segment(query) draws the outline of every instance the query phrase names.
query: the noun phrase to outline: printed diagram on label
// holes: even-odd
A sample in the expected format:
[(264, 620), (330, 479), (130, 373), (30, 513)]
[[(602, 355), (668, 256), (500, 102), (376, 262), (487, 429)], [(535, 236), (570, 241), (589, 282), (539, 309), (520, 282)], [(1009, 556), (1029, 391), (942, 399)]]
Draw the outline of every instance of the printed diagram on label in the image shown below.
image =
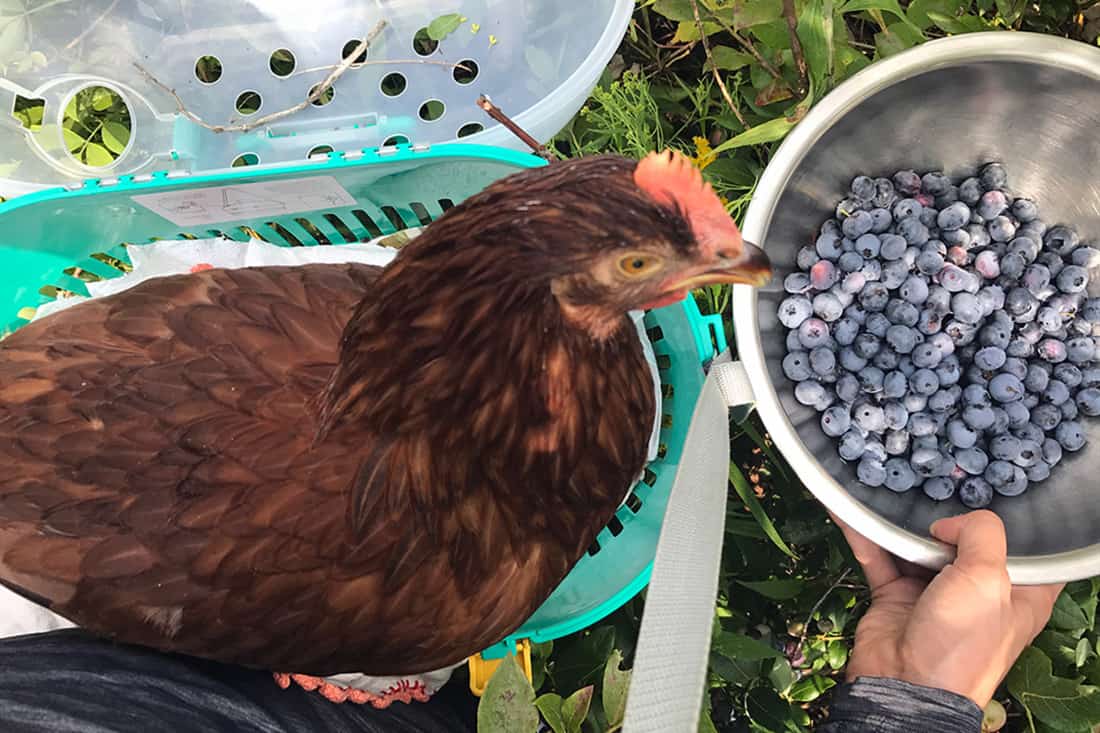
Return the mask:
[(320, 209), (329, 209), (355, 205), (355, 200), (331, 175), (260, 183), (252, 183), (137, 195), (132, 197), (135, 202), (179, 226), (192, 226), (228, 222), (265, 216), (276, 216)]

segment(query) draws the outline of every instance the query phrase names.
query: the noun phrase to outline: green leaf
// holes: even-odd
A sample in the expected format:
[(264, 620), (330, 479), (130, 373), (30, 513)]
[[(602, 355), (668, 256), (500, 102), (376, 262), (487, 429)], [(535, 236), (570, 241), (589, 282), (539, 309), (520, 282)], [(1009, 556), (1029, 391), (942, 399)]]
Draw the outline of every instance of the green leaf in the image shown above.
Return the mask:
[(1091, 644), (1088, 639), (1083, 637), (1078, 642), (1075, 655), (1075, 666), (1079, 668), (1083, 667), (1087, 662), (1092, 652)]
[(1085, 612), (1069, 593), (1063, 591), (1056, 600), (1049, 624), (1053, 628), (1068, 631), (1080, 631), (1089, 627), (1089, 619)]
[(740, 69), (753, 63), (754, 60), (752, 56), (746, 53), (739, 52), (728, 46), (719, 45), (711, 48), (711, 57), (715, 66), (721, 70), (733, 71)]
[[(738, 494), (767, 536), (779, 550), (792, 558), (798, 558), (785, 543), (778, 532), (736, 464), (732, 462), (729, 465), (729, 478)], [(733, 148), (773, 141), (782, 137), (794, 125), (784, 118), (778, 118), (756, 126), (715, 147), (712, 152), (720, 153)]]
[(811, 675), (800, 680), (793, 685), (786, 696), (793, 702), (811, 702), (836, 685), (836, 680), (819, 675)]
[(114, 156), (103, 146), (96, 143), (88, 143), (84, 151), (84, 157), (85, 161), (89, 166), (96, 167), (102, 167), (110, 165), (114, 160)]
[(1028, 647), (1021, 655), (1007, 677), (1006, 684), (1011, 694), (1026, 708), (1029, 715), (1058, 730), (1074, 730), (1087, 727), (1100, 722), (1100, 688), (1087, 685), (1080, 685), (1074, 680), (1053, 676), (1050, 658), (1034, 647)]
[(776, 51), (786, 50), (791, 47), (789, 30), (785, 20), (776, 20), (767, 23), (763, 23), (753, 26), (750, 31), (755, 38), (770, 49), (769, 56)]
[(797, 33), (802, 45), (809, 73), (817, 88), (823, 89), (827, 87), (826, 81), (832, 77), (834, 68), (833, 45), (833, 0), (810, 0), (798, 17)]
[(102, 112), (108, 110), (114, 103), (114, 97), (110, 91), (104, 87), (94, 87), (91, 96), (91, 102), (92, 108), (96, 111)]
[(1095, 621), (1098, 599), (1098, 593), (1100, 593), (1100, 579), (1094, 578), (1087, 580), (1075, 582), (1068, 585), (1066, 591), (1079, 605), (1087, 620), (1087, 629), (1092, 630), (1095, 626)]
[(901, 8), (897, 0), (850, 0), (840, 7), (840, 11), (845, 14), (853, 12), (869, 11), (874, 10), (892, 14), (904, 23), (911, 23), (908, 17)]
[(746, 0), (742, 2), (734, 2), (728, 11), (714, 13), (724, 19), (728, 18), (731, 25), (737, 30), (747, 29), (761, 24), (768, 23), (782, 19), (782, 3), (776, 0)]
[[(594, 691), (594, 685), (589, 685), (575, 692), (562, 702), (561, 711), (563, 720), (566, 726), (566, 733), (580, 733), (582, 725), (587, 717), (592, 702)], [(625, 709), (625, 695), (624, 697), (624, 711)]]
[[(699, 25), (693, 19), (679, 22), (676, 32), (672, 40), (675, 43), (687, 43), (700, 40), (701, 36), (699, 29)], [(703, 29), (708, 37), (720, 32), (724, 29), (720, 24), (710, 21), (703, 21)]]
[(101, 134), (103, 142), (107, 149), (116, 154), (121, 154), (126, 147), (129, 141), (131, 132), (127, 127), (116, 121), (107, 121), (101, 130)]
[(885, 57), (901, 52), (918, 44), (923, 41), (923, 34), (906, 24), (900, 23), (894, 23), (887, 26), (885, 30), (875, 34), (875, 44), (880, 56)]
[(733, 659), (712, 651), (709, 657), (709, 665), (712, 672), (729, 684), (743, 686), (756, 679), (760, 676), (761, 664), (759, 660)]
[(571, 733), (566, 727), (561, 711), (562, 703), (562, 697), (555, 693), (548, 693), (538, 697), (535, 701), (535, 705), (541, 714), (543, 719), (550, 727), (554, 733)]
[(712, 650), (730, 659), (750, 661), (782, 657), (781, 653), (770, 645), (742, 634), (724, 631), (719, 631), (715, 636), (712, 643)]
[(612, 728), (622, 723), (625, 713), (627, 694), (631, 677), (631, 670), (621, 670), (619, 667), (622, 661), (622, 654), (616, 649), (611, 655), (604, 670), (602, 696), (603, 707), (608, 723)]
[(797, 679), (797, 676), (788, 660), (784, 658), (773, 660), (768, 677), (774, 688), (781, 695), (786, 694)]
[[(691, 5), (690, 0), (656, 0), (652, 7), (659, 14), (671, 20), (685, 22), (689, 21), (694, 23), (694, 13)], [(702, 9), (699, 16), (703, 17)]]
[(489, 681), (478, 705), (477, 716), (477, 733), (535, 733), (539, 724), (539, 712), (535, 705), (535, 696), (534, 691), (513, 655), (508, 656), (498, 667)]
[(949, 16), (956, 14), (963, 6), (963, 2), (959, 0), (913, 0), (907, 10), (907, 15), (914, 25), (923, 30), (932, 26), (933, 22), (928, 16), (929, 11), (940, 13)]
[(770, 599), (779, 601), (792, 599), (800, 594), (805, 585), (803, 581), (791, 578), (773, 579), (758, 581), (736, 581), (741, 585)]
[(758, 686), (750, 690), (745, 699), (746, 712), (753, 723), (767, 731), (774, 733), (794, 733), (800, 730), (793, 717), (791, 705), (779, 697), (775, 691), (764, 686)]
[(718, 733), (710, 716), (710, 715), (705, 712), (700, 717), (698, 731), (698, 733)]
[(464, 21), (464, 17), (458, 13), (449, 13), (440, 16), (431, 21), (427, 27), (427, 34), (429, 38), (436, 41), (440, 41), (459, 28)]
[(1078, 640), (1076, 636), (1048, 628), (1041, 632), (1033, 641), (1033, 645), (1040, 650), (1050, 658), (1055, 668), (1069, 672), (1071, 668), (1076, 666), (1076, 648)]
[(955, 34), (962, 34), (970, 32), (978, 32), (990, 29), (980, 17), (968, 14), (956, 17), (949, 16), (935, 11), (928, 11), (928, 17), (935, 25), (946, 33)]
[(826, 658), (829, 665), (832, 669), (837, 670), (843, 668), (848, 659), (848, 647), (846, 642), (841, 639), (835, 639), (829, 642), (826, 652)]
[(996, 5), (998, 13), (1008, 26), (1014, 25), (1023, 13), (1026, 6), (1025, 0), (996, 0)]
[(561, 640), (557, 643), (556, 658), (553, 663), (552, 676), (556, 689), (575, 690), (587, 685), (595, 683), (600, 677), (614, 645), (614, 627), (610, 625), (603, 625), (590, 630), (585, 636), (571, 639), (568, 644)]
[(86, 143), (86, 139), (73, 130), (67, 127), (62, 127), (62, 135), (67, 148), (70, 152), (75, 153), (81, 149)]

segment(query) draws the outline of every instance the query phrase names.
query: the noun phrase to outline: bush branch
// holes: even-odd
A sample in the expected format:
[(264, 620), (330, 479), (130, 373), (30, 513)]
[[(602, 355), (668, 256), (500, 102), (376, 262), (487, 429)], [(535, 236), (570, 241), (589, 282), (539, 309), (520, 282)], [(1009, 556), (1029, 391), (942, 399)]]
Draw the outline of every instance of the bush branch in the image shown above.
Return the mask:
[(700, 36), (708, 64), (719, 87), (722, 95), (728, 106), (741, 125), (747, 129), (749, 126), (731, 96), (727, 88), (711, 52), (707, 35), (701, 18), (697, 0), (690, 0), (694, 16), (694, 20)]
[(782, 0), (783, 12), (789, 32), (792, 53), (799, 76), (799, 84), (798, 91), (800, 97), (804, 97), (808, 91), (808, 78), (807, 65), (803, 49), (797, 31), (797, 17), (793, 0)]

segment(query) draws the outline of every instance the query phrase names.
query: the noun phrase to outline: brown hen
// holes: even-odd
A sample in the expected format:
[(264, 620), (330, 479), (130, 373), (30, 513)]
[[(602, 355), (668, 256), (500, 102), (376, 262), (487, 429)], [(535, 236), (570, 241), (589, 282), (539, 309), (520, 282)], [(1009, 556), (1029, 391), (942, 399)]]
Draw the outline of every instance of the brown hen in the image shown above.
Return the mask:
[(0, 345), (0, 581), (90, 630), (120, 640), (254, 667), (311, 674), (408, 674), (444, 667), (496, 642), (518, 627), (547, 597), (606, 524), (643, 464), (654, 407), (649, 373), (627, 310), (671, 303), (704, 282), (759, 282), (768, 265), (759, 250), (743, 242), (714, 193), (685, 158), (656, 153), (640, 163), (609, 156), (565, 162), (510, 176), (447, 212), (382, 271), (358, 264), (218, 270), (156, 279), (33, 322)]

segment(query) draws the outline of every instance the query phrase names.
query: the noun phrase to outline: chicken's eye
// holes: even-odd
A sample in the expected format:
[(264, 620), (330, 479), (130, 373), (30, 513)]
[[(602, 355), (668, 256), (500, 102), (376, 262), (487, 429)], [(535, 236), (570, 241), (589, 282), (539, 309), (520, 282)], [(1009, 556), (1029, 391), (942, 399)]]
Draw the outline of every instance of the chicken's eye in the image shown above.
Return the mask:
[(629, 277), (639, 277), (647, 275), (660, 267), (662, 263), (661, 258), (653, 255), (646, 254), (632, 253), (621, 258), (618, 263), (618, 267), (623, 274)]

